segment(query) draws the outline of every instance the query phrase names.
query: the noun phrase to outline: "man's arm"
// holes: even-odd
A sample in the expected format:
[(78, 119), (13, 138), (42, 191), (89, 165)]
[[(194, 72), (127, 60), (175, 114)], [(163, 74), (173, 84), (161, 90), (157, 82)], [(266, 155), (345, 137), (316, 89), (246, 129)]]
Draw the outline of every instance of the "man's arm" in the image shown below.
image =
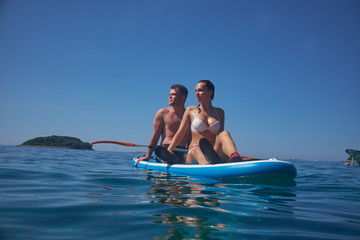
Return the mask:
[(153, 133), (149, 143), (149, 147), (146, 155), (138, 159), (135, 164), (135, 168), (137, 166), (138, 162), (145, 160), (149, 160), (152, 154), (154, 149), (153, 149), (157, 144), (160, 137), (161, 136), (164, 124), (164, 115), (165, 109), (160, 109), (156, 114), (154, 118), (153, 124), (154, 126)]

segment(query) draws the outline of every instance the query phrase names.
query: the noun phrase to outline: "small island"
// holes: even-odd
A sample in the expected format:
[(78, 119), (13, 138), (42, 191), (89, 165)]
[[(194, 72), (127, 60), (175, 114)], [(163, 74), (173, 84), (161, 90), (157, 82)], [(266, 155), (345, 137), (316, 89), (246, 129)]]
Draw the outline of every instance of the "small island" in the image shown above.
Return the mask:
[(93, 150), (91, 145), (87, 142), (83, 142), (79, 139), (74, 137), (62, 136), (58, 136), (52, 135), (54, 136), (43, 137), (39, 137), (32, 139), (29, 140), (25, 142), (18, 146), (40, 147), (59, 148), (72, 149)]

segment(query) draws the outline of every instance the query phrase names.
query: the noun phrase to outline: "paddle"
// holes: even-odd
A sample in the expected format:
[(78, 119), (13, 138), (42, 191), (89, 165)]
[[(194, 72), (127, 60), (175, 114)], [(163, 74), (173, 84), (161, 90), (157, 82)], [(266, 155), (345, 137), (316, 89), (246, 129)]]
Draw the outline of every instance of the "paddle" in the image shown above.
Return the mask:
[[(123, 142), (113, 141), (96, 141), (89, 144), (91, 145), (101, 143), (108, 143), (121, 145), (125, 146), (134, 147), (150, 147), (147, 145), (143, 145), (132, 143)], [(182, 149), (176, 148), (173, 150), (180, 152), (187, 152), (187, 149)]]
[[(135, 147), (150, 147), (147, 145), (143, 145), (132, 143), (123, 142), (113, 141), (96, 141), (89, 144), (91, 145), (101, 143), (107, 143), (116, 144), (124, 146)], [(260, 160), (262, 159), (252, 157), (242, 156), (241, 157), (245, 160)], [(173, 150), (181, 152), (185, 152), (189, 151), (186, 149), (182, 149), (176, 148)]]

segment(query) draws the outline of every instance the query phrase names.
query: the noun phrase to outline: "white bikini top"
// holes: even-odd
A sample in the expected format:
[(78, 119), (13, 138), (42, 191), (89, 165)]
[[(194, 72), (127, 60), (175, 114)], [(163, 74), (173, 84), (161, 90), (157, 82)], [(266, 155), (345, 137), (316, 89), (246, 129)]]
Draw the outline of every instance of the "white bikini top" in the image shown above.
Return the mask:
[(191, 124), (191, 131), (197, 132), (199, 133), (203, 132), (207, 130), (214, 134), (217, 134), (220, 129), (220, 125), (219, 116), (217, 112), (214, 107), (214, 110), (217, 116), (218, 119), (219, 120), (209, 126), (207, 126), (207, 125), (204, 121), (197, 117), (198, 113), (198, 112), (196, 109), (195, 117), (192, 123)]

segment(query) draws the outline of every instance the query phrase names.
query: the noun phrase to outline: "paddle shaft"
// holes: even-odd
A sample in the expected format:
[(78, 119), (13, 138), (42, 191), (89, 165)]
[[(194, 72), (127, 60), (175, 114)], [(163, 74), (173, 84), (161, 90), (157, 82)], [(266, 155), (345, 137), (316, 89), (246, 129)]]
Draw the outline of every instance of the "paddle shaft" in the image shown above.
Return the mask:
[[(115, 141), (96, 141), (89, 144), (92, 144), (90, 145), (101, 143), (108, 143), (120, 145), (124, 146), (135, 147), (150, 147), (147, 145), (143, 145), (131, 143)], [(240, 156), (245, 160), (251, 159), (254, 160), (261, 160), (258, 158), (244, 156)], [(186, 149), (182, 149), (176, 148), (173, 150), (180, 152), (185, 152), (189, 151)]]
[[(150, 147), (147, 145), (143, 145), (131, 143), (124, 142), (112, 141), (97, 141), (89, 144), (92, 144), (90, 145), (101, 143), (107, 143), (116, 144), (124, 146), (135, 147)], [(185, 149), (176, 148), (173, 150), (180, 152), (186, 152), (189, 150)]]

